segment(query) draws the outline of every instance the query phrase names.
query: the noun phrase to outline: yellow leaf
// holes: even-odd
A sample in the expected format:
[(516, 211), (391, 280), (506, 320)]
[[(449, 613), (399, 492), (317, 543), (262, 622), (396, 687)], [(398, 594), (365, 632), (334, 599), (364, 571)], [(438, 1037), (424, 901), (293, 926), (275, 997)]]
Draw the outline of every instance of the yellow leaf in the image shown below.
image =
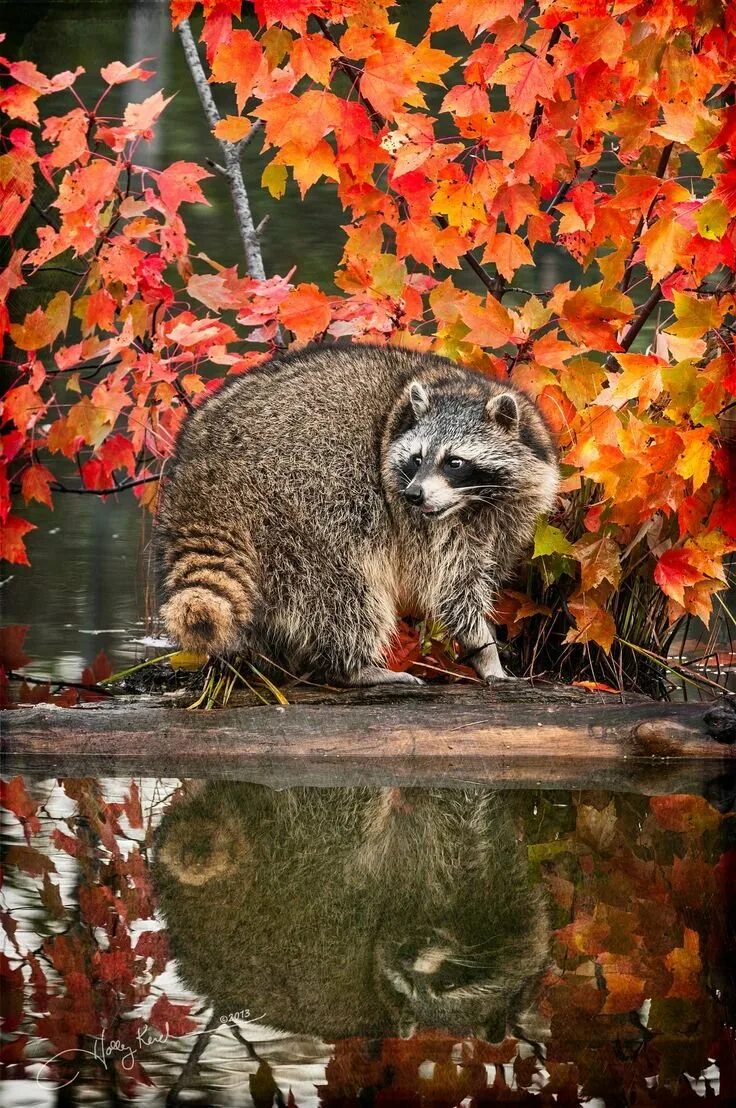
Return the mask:
[(188, 651), (180, 651), (170, 655), (169, 662), (173, 669), (191, 671), (200, 669), (207, 661), (209, 656)]
[(720, 240), (725, 233), (731, 218), (728, 208), (719, 198), (711, 197), (703, 203), (695, 216), (695, 221), (700, 235), (704, 238), (712, 240)]
[(380, 254), (373, 265), (371, 287), (375, 290), (397, 299), (402, 293), (407, 277), (407, 267), (393, 255)]
[(685, 479), (692, 478), (694, 491), (703, 485), (708, 479), (713, 448), (711, 439), (712, 431), (706, 427), (700, 427), (687, 431), (681, 430), (680, 434), (685, 443), (685, 449), (675, 467), (677, 473)]
[(673, 215), (663, 215), (641, 236), (641, 244), (644, 250), (645, 261), (654, 281), (658, 282), (674, 270), (680, 261), (683, 250), (691, 238), (691, 233), (678, 223)]
[(597, 402), (618, 409), (630, 400), (637, 399), (640, 411), (649, 406), (661, 393), (663, 388), (661, 375), (663, 366), (661, 360), (651, 355), (629, 354), (615, 355), (622, 368), (622, 373), (608, 373), (609, 388), (600, 392)]
[(706, 297), (700, 298), (696, 295), (674, 291), (674, 311), (676, 318), (676, 322), (667, 328), (667, 334), (671, 334), (681, 338), (699, 338), (711, 329), (720, 325), (723, 317), (723, 311), (720, 307), (715, 297)]
[(60, 291), (51, 300), (45, 309), (39, 307), (26, 315), (23, 324), (11, 324), (9, 330), (14, 343), (22, 351), (34, 351), (51, 344), (66, 328), (69, 321), (71, 305), (71, 298), (68, 292)]
[(271, 162), (265, 169), (262, 175), (261, 182), (262, 186), (266, 188), (274, 198), (279, 199), (283, 196), (286, 188), (287, 176), (287, 170), (285, 166)]

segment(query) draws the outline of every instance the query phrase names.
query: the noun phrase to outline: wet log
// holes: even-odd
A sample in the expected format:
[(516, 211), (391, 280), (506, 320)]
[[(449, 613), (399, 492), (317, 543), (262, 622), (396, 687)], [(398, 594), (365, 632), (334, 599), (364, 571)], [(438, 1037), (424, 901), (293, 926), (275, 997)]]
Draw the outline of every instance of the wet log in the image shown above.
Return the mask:
[(303, 689), (290, 691), (288, 707), (244, 703), (210, 711), (186, 711), (181, 697), (124, 697), (71, 709), (44, 705), (4, 713), (2, 732), (7, 771), (58, 776), (126, 776), (215, 777), (248, 780), (278, 787), (356, 785), (490, 786), (497, 788), (601, 788), (651, 793), (689, 792), (729, 799), (736, 789), (736, 748), (720, 718), (712, 736), (707, 717), (713, 704), (656, 703), (637, 696), (617, 696), (554, 685), (532, 686), (525, 682), (499, 682), (488, 688), (463, 684), (334, 691)]

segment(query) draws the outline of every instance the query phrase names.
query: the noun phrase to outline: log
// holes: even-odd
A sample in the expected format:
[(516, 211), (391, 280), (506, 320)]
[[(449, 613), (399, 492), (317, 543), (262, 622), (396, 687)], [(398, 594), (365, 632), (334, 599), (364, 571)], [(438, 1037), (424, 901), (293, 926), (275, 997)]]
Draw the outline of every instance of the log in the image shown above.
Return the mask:
[(499, 682), (489, 688), (472, 685), (387, 686), (362, 690), (294, 690), (286, 707), (246, 703), (210, 711), (186, 711), (180, 697), (125, 697), (69, 709), (43, 705), (3, 713), (3, 747), (10, 772), (59, 776), (156, 776), (226, 778), (252, 781), (277, 787), (356, 785), (481, 786), (499, 788), (615, 789), (652, 794), (681, 792), (731, 795), (736, 779), (736, 746), (711, 738), (706, 718), (710, 704), (655, 703), (639, 696), (614, 696), (554, 685), (532, 687), (526, 682)]

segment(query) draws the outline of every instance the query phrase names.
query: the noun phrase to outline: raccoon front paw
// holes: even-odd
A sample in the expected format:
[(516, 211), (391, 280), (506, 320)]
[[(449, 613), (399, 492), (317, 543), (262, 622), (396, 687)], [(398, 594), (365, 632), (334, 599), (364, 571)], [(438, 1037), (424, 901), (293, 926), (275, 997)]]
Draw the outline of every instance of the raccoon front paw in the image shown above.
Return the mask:
[(367, 686), (383, 684), (401, 684), (420, 685), (424, 684), (422, 679), (405, 671), (393, 671), (376, 666), (368, 666), (361, 670), (351, 684), (358, 686)]
[(487, 684), (492, 684), (496, 681), (501, 680), (515, 680), (514, 675), (509, 673), (504, 669), (499, 660), (496, 660), (493, 664), (489, 664), (476, 671), (481, 679)]

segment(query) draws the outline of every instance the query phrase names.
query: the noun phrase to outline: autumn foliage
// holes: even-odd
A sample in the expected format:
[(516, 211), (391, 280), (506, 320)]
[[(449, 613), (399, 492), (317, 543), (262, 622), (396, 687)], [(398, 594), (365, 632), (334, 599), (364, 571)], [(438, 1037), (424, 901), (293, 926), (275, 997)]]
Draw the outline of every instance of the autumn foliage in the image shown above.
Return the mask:
[[(709, 619), (714, 594), (724, 587), (723, 557), (736, 543), (736, 462), (728, 444), (729, 411), (736, 403), (734, 256), (736, 248), (736, 11), (729, 3), (694, 0), (442, 0), (426, 6), (426, 27), (418, 42), (402, 36), (399, 11), (383, 0), (256, 0), (254, 9), (238, 0), (172, 0), (172, 25), (193, 19), (210, 88), (224, 109), (214, 135), (234, 149), (259, 126), (264, 136), (241, 153), (262, 160), (262, 185), (274, 227), (289, 177), (303, 195), (319, 181), (335, 190), (343, 210), (344, 252), (331, 289), (321, 289), (292, 271), (258, 279), (192, 251), (184, 223), (188, 205), (206, 203), (208, 171), (191, 160), (157, 170), (136, 164), (136, 150), (164, 113), (170, 97), (159, 90), (110, 119), (106, 96), (116, 84), (152, 79), (142, 65), (105, 64), (95, 104), (78, 100), (73, 71), (47, 78), (30, 62), (2, 61), (3, 154), (0, 158), (1, 233), (23, 239), (0, 276), (0, 325), (12, 384), (3, 401), (2, 557), (27, 565), (25, 502), (48, 505), (71, 484), (106, 495), (130, 488), (147, 508), (155, 505), (157, 480), (188, 408), (227, 374), (245, 372), (279, 345), (348, 338), (434, 351), (520, 385), (538, 401), (559, 438), (565, 470), (559, 517), (540, 525), (527, 584), (507, 593), (497, 613), (512, 638), (532, 626), (564, 653), (577, 643), (608, 654), (617, 640), (663, 648), (669, 624), (687, 613)], [(69, 271), (61, 288), (28, 313), (13, 311), (18, 292), (56, 267)], [(45, 107), (62, 92), (68, 106), (58, 115)], [(567, 279), (545, 283), (544, 275), (563, 270)]]

